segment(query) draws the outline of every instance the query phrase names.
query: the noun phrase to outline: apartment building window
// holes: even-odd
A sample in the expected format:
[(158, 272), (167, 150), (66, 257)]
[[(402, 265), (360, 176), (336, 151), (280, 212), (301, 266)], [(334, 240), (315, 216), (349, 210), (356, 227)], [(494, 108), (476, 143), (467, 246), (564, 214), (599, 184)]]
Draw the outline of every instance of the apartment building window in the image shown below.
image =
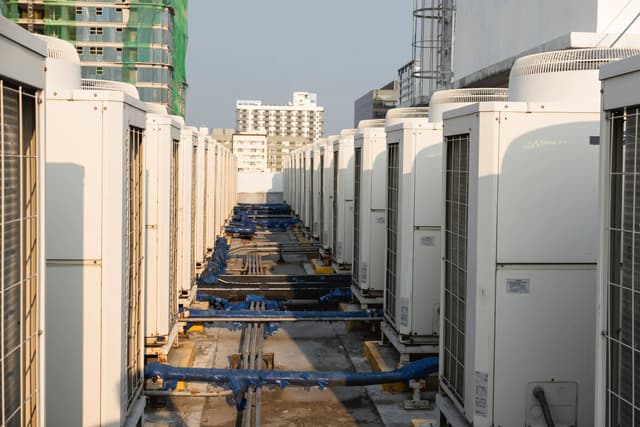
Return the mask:
[(81, 55), (83, 54), (83, 47), (81, 46), (77, 46), (76, 49), (78, 54)]
[(90, 35), (103, 35), (103, 28), (101, 27), (90, 27)]
[(101, 7), (96, 7), (96, 11), (95, 12), (97, 16), (101, 16), (103, 13), (103, 8)]
[(76, 7), (76, 15), (82, 15), (83, 13), (83, 8), (81, 7)]
[(96, 75), (102, 75), (104, 71), (103, 68), (104, 67), (96, 67)]
[(101, 47), (91, 46), (89, 49), (89, 53), (92, 55), (102, 55), (103, 53), (103, 47)]

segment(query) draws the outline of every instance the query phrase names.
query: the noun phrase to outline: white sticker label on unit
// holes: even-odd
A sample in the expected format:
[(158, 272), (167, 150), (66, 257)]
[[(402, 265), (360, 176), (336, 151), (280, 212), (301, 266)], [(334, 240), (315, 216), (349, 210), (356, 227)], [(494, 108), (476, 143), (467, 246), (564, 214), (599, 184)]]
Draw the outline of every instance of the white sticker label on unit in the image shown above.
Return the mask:
[(367, 283), (368, 275), (368, 265), (366, 262), (362, 262), (361, 265), (360, 274), (362, 283), (365, 284)]
[(376, 219), (376, 223), (379, 224), (384, 224), (385, 222), (385, 217), (377, 217)]
[(409, 314), (408, 299), (406, 298), (400, 298), (400, 325), (406, 327), (408, 327), (409, 323)]
[(480, 371), (475, 371), (475, 414), (479, 416), (486, 417), (488, 416), (488, 374)]
[(507, 279), (506, 283), (507, 285), (507, 294), (529, 294), (530, 290), (530, 279)]
[(421, 240), (421, 244), (424, 246), (435, 246), (435, 237), (433, 236), (424, 236), (419, 240)]

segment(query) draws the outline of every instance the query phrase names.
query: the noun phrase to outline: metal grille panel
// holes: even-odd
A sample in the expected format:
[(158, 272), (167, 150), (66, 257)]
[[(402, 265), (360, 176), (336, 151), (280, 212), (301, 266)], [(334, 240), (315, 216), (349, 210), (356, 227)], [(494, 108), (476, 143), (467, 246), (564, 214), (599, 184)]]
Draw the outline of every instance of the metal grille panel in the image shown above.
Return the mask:
[(446, 137), (446, 177), (445, 200), (446, 209), (445, 228), (445, 282), (444, 337), (444, 371), (442, 379), (448, 386), (450, 390), (462, 405), (464, 401), (464, 366), (465, 344), (466, 298), (468, 224), (467, 219), (468, 215), (469, 147), (469, 134)]
[(191, 261), (190, 280), (195, 279), (196, 257), (196, 219), (197, 205), (198, 183), (197, 178), (198, 174), (197, 161), (197, 137), (193, 137), (191, 180)]
[(324, 222), (324, 156), (322, 153), (320, 156), (319, 168), (320, 186), (320, 196), (319, 201), (320, 205), (319, 212), (319, 225), (318, 234), (320, 238), (321, 244), (324, 244), (323, 238)]
[(36, 105), (34, 93), (0, 80), (0, 165), (1, 195), (0, 230), (2, 238), (2, 285), (0, 289), (0, 329), (2, 336), (0, 351), (1, 384), (0, 389), (0, 426), (34, 426), (38, 424), (38, 337), (38, 262), (39, 258), (37, 237), (38, 229), (38, 155), (36, 136)]
[(395, 143), (387, 145), (387, 234), (386, 257), (386, 276), (385, 299), (384, 310), (386, 315), (395, 323), (395, 306), (397, 287), (397, 262), (399, 213), (398, 209), (399, 197), (400, 162), (399, 155), (399, 144)]
[(360, 227), (361, 185), (362, 161), (362, 149), (356, 147), (354, 150), (354, 223), (353, 246), (353, 255), (352, 278), (354, 284), (359, 287), (360, 285)]
[(127, 295), (128, 313), (126, 321), (127, 335), (127, 409), (137, 400), (142, 388), (141, 357), (142, 352), (141, 337), (141, 302), (142, 282), (141, 272), (143, 257), (143, 182), (144, 176), (143, 151), (143, 130), (130, 126), (128, 140), (128, 153), (127, 162), (128, 172), (127, 237)]
[(640, 372), (640, 327), (640, 202), (638, 198), (640, 191), (640, 146), (638, 131), (640, 107), (634, 107), (611, 113), (610, 155), (609, 174), (611, 185), (611, 216), (609, 228), (610, 248), (608, 270), (609, 279), (607, 287), (607, 326), (606, 330), (607, 350), (607, 426), (639, 425), (640, 421)]
[(170, 326), (174, 323), (177, 317), (178, 303), (177, 304), (178, 284), (178, 244), (179, 210), (179, 182), (180, 176), (179, 159), (179, 140), (172, 140), (171, 168), (171, 182), (170, 205), (170, 268), (169, 305), (169, 314)]
[(315, 222), (316, 214), (314, 207), (314, 200), (315, 196), (314, 191), (314, 174), (315, 176), (314, 167), (314, 163), (313, 152), (310, 152), (310, 174), (309, 172), (310, 181), (309, 207), (310, 211), (309, 217), (312, 236), (316, 231), (317, 223)]
[(333, 242), (332, 246), (334, 254), (337, 254), (338, 218), (338, 199), (339, 195), (338, 190), (338, 180), (339, 162), (338, 164), (339, 156), (339, 151), (335, 150), (333, 153), (333, 207), (332, 211), (333, 219)]

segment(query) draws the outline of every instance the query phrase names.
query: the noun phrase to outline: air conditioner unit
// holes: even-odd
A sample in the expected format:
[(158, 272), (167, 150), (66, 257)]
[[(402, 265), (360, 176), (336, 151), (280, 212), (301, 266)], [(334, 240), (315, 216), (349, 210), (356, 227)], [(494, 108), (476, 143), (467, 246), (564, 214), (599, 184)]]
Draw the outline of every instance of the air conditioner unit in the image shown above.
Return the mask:
[(322, 206), (323, 216), (322, 237), (321, 241), (322, 247), (322, 251), (324, 255), (330, 255), (332, 251), (333, 237), (333, 202), (334, 198), (333, 167), (334, 154), (333, 147), (335, 142), (339, 140), (339, 136), (333, 135), (327, 138), (326, 142), (321, 148), (323, 155), (323, 193)]
[(301, 148), (296, 151), (294, 156), (295, 170), (296, 191), (294, 195), (295, 199), (294, 198), (295, 210), (296, 214), (304, 221), (304, 205), (303, 201), (305, 193), (304, 170), (304, 150), (305, 149)]
[[(598, 215), (599, 106), (593, 102), (599, 92), (598, 69), (603, 63), (630, 55), (626, 50), (588, 49), (535, 54), (516, 61), (510, 75), (510, 102), (473, 104), (444, 114), (444, 205), (443, 260), (440, 385), (442, 391), (437, 400), (444, 419), (464, 418), (475, 426), (548, 426), (544, 413), (548, 410), (556, 426), (593, 425), (596, 272)], [(520, 85), (534, 84), (537, 102), (514, 102), (522, 93), (533, 93)]]
[(354, 162), (354, 137), (357, 131), (355, 128), (341, 131), (339, 140), (335, 141), (333, 147), (333, 197), (333, 248), (332, 257), (335, 271), (347, 271), (351, 269), (353, 241), (353, 206)]
[(447, 110), (474, 102), (507, 100), (508, 89), (475, 88), (440, 91), (432, 94), (429, 108), (405, 108), (390, 110), (387, 115), (386, 130), (387, 149), (394, 156), (387, 156), (388, 167), (387, 198), (389, 217), (387, 224), (386, 255), (386, 268), (383, 277), (385, 281), (385, 321), (380, 325), (385, 335), (401, 353), (430, 353), (438, 351), (440, 310), (441, 240), (442, 217), (441, 213), (442, 193), (441, 175), (442, 169), (442, 113)]
[(324, 160), (324, 154), (321, 148), (322, 145), (326, 143), (326, 138), (322, 138), (312, 144), (313, 168), (312, 172), (313, 188), (312, 233), (312, 237), (316, 239), (320, 239), (322, 235), (323, 221), (323, 210)]
[(145, 167), (144, 163), (146, 114), (146, 104), (118, 90), (93, 90), (59, 89), (47, 81), (46, 112), (46, 186), (47, 280), (46, 311), (47, 338), (46, 425), (133, 425), (141, 422), (145, 401), (143, 393), (144, 318), (144, 269)]
[[(145, 355), (158, 355), (160, 359), (165, 359), (178, 333), (176, 322), (178, 311), (178, 246), (180, 242), (178, 238), (179, 215), (180, 143), (183, 122), (174, 117), (167, 115), (163, 107), (147, 103), (148, 110), (146, 128), (145, 175), (146, 212), (145, 217), (145, 305), (146, 309), (145, 338)], [(149, 113), (150, 109), (158, 113)]]
[(194, 238), (196, 221), (194, 217), (197, 191), (197, 162), (198, 135), (194, 127), (186, 127), (181, 131), (180, 152), (180, 166), (179, 195), (180, 199), (178, 237), (179, 241), (178, 249), (179, 277), (178, 283), (179, 297), (179, 305), (184, 306), (188, 305), (195, 296), (195, 251)]
[(364, 120), (359, 123), (358, 131), (354, 139), (354, 204), (353, 237), (352, 293), (361, 304), (381, 304), (384, 288), (384, 262), (386, 222), (385, 198), (386, 148), (385, 119), (377, 120)]
[(638, 173), (637, 159), (639, 134), (640, 100), (636, 89), (640, 80), (640, 56), (635, 56), (603, 67), (599, 72), (602, 80), (602, 109), (600, 171), (600, 235), (599, 274), (597, 298), (596, 406), (594, 425), (606, 427), (637, 425), (640, 421), (638, 398), (634, 398), (640, 384), (640, 378), (635, 366), (640, 350), (640, 342), (637, 338), (638, 323), (640, 319), (639, 306), (636, 300), (638, 261), (639, 240), (636, 230), (638, 221), (637, 202), (640, 189), (636, 185)]
[(2, 392), (0, 396), (0, 425), (35, 426), (44, 425), (45, 407), (45, 339), (49, 333), (49, 325), (45, 323), (45, 280), (44, 269), (45, 238), (44, 218), (45, 148), (43, 94), (48, 45), (17, 25), (0, 16), (0, 49), (3, 58), (0, 62), (0, 143), (2, 157), (0, 172), (2, 179), (2, 217), (0, 230), (3, 252), (0, 307), (3, 319), (0, 323), (1, 342), (0, 351)]

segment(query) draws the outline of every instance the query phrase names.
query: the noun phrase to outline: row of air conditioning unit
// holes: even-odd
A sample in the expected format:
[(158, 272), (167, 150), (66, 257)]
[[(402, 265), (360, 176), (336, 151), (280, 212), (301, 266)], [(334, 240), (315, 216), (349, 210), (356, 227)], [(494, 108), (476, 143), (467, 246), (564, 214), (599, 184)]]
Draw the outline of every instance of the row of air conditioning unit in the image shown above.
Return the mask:
[[(443, 421), (456, 426), (635, 425), (640, 423), (640, 405), (635, 392), (640, 379), (635, 373), (635, 361), (640, 359), (640, 340), (633, 335), (640, 313), (636, 303), (636, 268), (640, 270), (636, 211), (636, 156), (640, 95), (633, 89), (640, 80), (640, 59), (614, 62), (640, 53), (639, 49), (580, 49), (531, 55), (517, 60), (511, 72), (509, 89), (465, 89), (434, 92), (429, 108), (390, 109), (385, 122), (362, 122), (345, 159), (353, 159), (351, 183), (340, 181), (340, 167), (334, 167), (333, 204), (339, 206), (341, 200), (353, 202), (353, 292), (359, 302), (369, 304), (375, 296), (384, 298), (383, 334), (403, 353), (440, 353), (440, 392), (437, 398)], [(599, 68), (612, 62), (603, 72), (605, 114), (600, 147), (601, 120)], [(333, 209), (334, 234), (346, 208)], [(293, 154), (290, 176), (295, 177), (301, 165)], [(289, 180), (291, 197), (296, 200), (298, 180)], [(295, 206), (296, 212), (314, 210), (303, 202)], [(597, 280), (598, 250), (600, 254), (600, 286)], [(333, 240), (331, 250), (337, 252), (337, 239)], [(334, 161), (341, 166), (340, 151)]]
[(139, 101), (136, 87), (123, 83), (81, 79), (79, 58), (72, 44), (51, 37), (36, 37), (0, 16), (0, 46), (12, 59), (0, 63), (0, 115), (4, 124), (2, 130), (3, 222), (0, 228), (5, 252), (2, 311), (14, 320), (3, 323), (2, 370), (1, 425), (139, 425), (145, 402), (142, 392), (145, 354), (162, 358), (161, 347), (168, 351), (178, 332), (176, 321), (180, 306), (195, 295), (195, 268), (204, 262), (236, 200), (235, 158), (228, 150), (210, 138), (206, 129), (187, 128), (182, 118), (169, 115), (164, 107)]

